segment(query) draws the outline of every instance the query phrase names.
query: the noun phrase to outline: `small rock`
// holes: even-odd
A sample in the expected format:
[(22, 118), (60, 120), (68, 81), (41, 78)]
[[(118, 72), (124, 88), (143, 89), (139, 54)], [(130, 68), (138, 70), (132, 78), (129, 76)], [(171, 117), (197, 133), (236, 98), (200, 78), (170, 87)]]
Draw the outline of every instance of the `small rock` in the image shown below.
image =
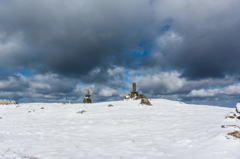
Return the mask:
[(109, 104), (108, 107), (113, 107), (113, 105), (111, 104)]
[(1, 117), (0, 117), (1, 120), (3, 118)]
[(231, 118), (232, 119), (236, 117), (232, 116), (227, 116), (224, 118)]
[(141, 102), (140, 104), (145, 105), (147, 105), (152, 106), (152, 105), (148, 100), (147, 98), (143, 98), (142, 97)]
[(231, 127), (238, 128), (240, 129), (240, 126), (234, 125), (223, 125), (220, 127), (225, 128)]
[(238, 116), (233, 112), (229, 112), (235, 117)]
[(240, 116), (238, 116), (237, 119), (240, 120)]
[(233, 136), (237, 138), (240, 138), (240, 131), (233, 130), (235, 131), (227, 134), (228, 135), (229, 135)]
[(224, 118), (229, 118), (234, 119), (237, 115), (235, 113), (231, 112)]
[(28, 113), (31, 113), (31, 111), (28, 111)]
[(82, 114), (88, 111), (83, 110), (81, 111), (79, 111), (75, 114)]
[(44, 109), (44, 107), (41, 107), (41, 109)]

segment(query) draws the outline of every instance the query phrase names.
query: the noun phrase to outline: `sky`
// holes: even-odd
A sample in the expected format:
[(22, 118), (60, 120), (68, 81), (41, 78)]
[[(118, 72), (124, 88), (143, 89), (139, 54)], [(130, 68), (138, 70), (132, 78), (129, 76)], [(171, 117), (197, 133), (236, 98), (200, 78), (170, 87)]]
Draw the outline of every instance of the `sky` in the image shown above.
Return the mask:
[(149, 98), (160, 98), (181, 101), (187, 103), (215, 105), (229, 107), (234, 107), (240, 99), (240, 0), (200, 0), (196, 1), (188, 0), (175, 1), (163, 0), (125, 0), (119, 1), (99, 0), (50, 0), (33, 1), (29, 0), (0, 0), (0, 99), (7, 99), (22, 102), (82, 102), (86, 89), (90, 89), (92, 101), (97, 102), (117, 100), (122, 100), (126, 94), (131, 92), (133, 82), (137, 83), (137, 91), (144, 94)]

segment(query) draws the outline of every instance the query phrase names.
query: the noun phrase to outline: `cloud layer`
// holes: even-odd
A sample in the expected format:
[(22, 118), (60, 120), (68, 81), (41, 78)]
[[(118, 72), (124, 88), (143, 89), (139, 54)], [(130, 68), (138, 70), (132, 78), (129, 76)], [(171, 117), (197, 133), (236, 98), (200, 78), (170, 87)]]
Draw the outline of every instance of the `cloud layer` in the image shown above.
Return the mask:
[(237, 90), (240, 70), (240, 29), (240, 5), (239, 1), (231, 0), (227, 1), (221, 0), (217, 1), (209, 0), (196, 1), (184, 0), (180, 2), (148, 0), (140, 1), (135, 0), (129, 1), (101, 1), (74, 0), (70, 2), (65, 0), (39, 1), (25, 0), (21, 1), (15, 0), (11, 1), (3, 0), (0, 4), (0, 98), (9, 98), (22, 101), (49, 101), (70, 100), (79, 101), (85, 93), (84, 89), (91, 88), (95, 95), (96, 101), (113, 100), (121, 99), (124, 95), (130, 91), (132, 82), (137, 82), (139, 90), (151, 97), (175, 98), (188, 101), (195, 100), (205, 100), (209, 98), (215, 99), (221, 97), (221, 99), (238, 99), (239, 92), (230, 90)]

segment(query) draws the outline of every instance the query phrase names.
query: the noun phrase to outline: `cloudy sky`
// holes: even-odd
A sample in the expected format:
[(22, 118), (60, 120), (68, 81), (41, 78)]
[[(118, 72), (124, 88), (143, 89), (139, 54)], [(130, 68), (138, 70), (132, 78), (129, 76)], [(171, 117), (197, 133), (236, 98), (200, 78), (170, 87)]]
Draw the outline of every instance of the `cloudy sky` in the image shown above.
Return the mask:
[(132, 86), (132, 82), (136, 82), (138, 91), (145, 94), (149, 98), (162, 98), (182, 101), (187, 103), (206, 104), (234, 107), (240, 99), (240, 0), (200, 0), (196, 1), (188, 0), (175, 1), (163, 0), (124, 0), (120, 1), (98, 0), (93, 1), (85, 0), (43, 0), (39, 1), (25, 0), (0, 0), (0, 99), (8, 99), (23, 102), (58, 102), (63, 101), (82, 102), (86, 89), (89, 88), (94, 102), (123, 99), (125, 94), (130, 93)]

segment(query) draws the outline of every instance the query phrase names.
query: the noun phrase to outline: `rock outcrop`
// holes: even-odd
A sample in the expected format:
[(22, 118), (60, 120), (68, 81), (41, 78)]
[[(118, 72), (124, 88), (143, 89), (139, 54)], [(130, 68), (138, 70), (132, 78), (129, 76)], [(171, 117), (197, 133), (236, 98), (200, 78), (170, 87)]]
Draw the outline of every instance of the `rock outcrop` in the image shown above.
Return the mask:
[(133, 83), (133, 92), (132, 90), (131, 94), (127, 94), (124, 99), (125, 100), (141, 100), (141, 103), (139, 104), (146, 105), (152, 105), (149, 101), (144, 94), (139, 94), (137, 90), (136, 92), (136, 83)]
[[(236, 113), (234, 112), (230, 112), (225, 118), (235, 119), (233, 120), (237, 121), (240, 120), (240, 103), (237, 103), (236, 106)], [(226, 135), (228, 135), (238, 138), (240, 138), (240, 131), (233, 130), (235, 131), (233, 132), (231, 132)], [(220, 127), (224, 128), (231, 127), (229, 126), (240, 129), (240, 126), (234, 125), (223, 125)], [(225, 138), (229, 139), (231, 138), (227, 137)]]

